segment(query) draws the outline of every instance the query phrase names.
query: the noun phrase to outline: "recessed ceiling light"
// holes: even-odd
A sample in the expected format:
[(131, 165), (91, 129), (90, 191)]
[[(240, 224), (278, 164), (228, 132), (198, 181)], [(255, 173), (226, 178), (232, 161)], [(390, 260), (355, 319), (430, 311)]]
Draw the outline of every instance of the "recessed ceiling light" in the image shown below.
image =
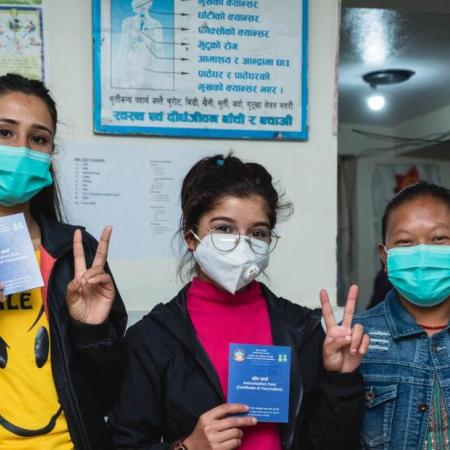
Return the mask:
[(367, 99), (367, 103), (370, 109), (374, 111), (379, 111), (383, 109), (385, 105), (385, 98), (381, 95), (372, 95)]

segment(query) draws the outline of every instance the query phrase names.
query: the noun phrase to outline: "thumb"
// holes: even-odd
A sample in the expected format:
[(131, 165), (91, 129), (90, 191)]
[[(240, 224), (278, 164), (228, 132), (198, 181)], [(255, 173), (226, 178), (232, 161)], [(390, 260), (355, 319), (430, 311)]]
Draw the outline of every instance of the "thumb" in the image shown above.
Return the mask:
[(69, 296), (74, 295), (78, 293), (81, 287), (81, 279), (74, 278), (71, 282), (68, 283), (67, 288), (67, 295)]

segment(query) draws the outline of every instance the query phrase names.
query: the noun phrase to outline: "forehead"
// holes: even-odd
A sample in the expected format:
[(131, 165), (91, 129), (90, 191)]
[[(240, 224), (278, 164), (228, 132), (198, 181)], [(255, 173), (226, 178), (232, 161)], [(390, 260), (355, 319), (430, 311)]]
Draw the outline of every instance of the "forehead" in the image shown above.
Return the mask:
[(51, 129), (54, 128), (50, 113), (46, 104), (41, 98), (34, 95), (30, 95), (19, 92), (9, 92), (0, 96), (0, 117), (5, 118), (10, 118), (16, 120), (21, 123), (40, 123)]
[(237, 222), (240, 221), (269, 221), (266, 202), (262, 197), (255, 195), (251, 196), (243, 197), (225, 196), (216, 202), (212, 209), (203, 216), (209, 220), (210, 220), (216, 216), (228, 217)]
[(409, 200), (394, 208), (389, 215), (387, 223), (387, 233), (394, 232), (399, 229), (407, 230), (413, 227), (432, 227), (438, 225), (446, 225), (450, 227), (450, 206), (443, 200), (428, 195)]

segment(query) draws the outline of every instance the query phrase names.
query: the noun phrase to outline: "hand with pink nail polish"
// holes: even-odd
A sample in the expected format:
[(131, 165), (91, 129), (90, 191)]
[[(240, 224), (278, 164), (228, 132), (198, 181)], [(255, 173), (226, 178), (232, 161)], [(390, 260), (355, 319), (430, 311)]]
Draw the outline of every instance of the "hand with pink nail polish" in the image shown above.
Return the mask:
[(369, 336), (365, 334), (363, 327), (359, 324), (352, 326), (352, 321), (355, 309), (358, 290), (357, 285), (352, 285), (349, 290), (345, 307), (343, 320), (341, 325), (337, 325), (329, 299), (328, 292), (324, 289), (320, 291), (320, 298), (322, 310), (322, 314), (326, 325), (326, 334), (323, 346), (323, 362), (325, 369), (331, 372), (348, 373), (352, 372), (358, 368), (365, 353), (367, 352), (370, 340)]

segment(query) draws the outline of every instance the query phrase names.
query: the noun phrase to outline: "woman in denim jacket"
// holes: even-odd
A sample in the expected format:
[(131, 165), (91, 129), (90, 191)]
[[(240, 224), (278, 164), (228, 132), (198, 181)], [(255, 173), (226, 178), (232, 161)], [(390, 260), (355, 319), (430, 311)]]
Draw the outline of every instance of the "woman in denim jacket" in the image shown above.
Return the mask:
[(440, 450), (449, 449), (449, 433), (448, 416), (450, 401), (450, 337), (449, 330), (450, 308), (450, 191), (446, 188), (426, 183), (420, 183), (405, 189), (392, 199), (385, 211), (382, 224), (383, 244), (379, 244), (379, 254), (394, 288), (382, 303), (355, 318), (355, 322), (362, 324), (372, 341), (361, 365), (365, 387), (365, 415), (363, 424), (362, 443), (364, 449), (389, 449), (396, 450), (427, 449)]

